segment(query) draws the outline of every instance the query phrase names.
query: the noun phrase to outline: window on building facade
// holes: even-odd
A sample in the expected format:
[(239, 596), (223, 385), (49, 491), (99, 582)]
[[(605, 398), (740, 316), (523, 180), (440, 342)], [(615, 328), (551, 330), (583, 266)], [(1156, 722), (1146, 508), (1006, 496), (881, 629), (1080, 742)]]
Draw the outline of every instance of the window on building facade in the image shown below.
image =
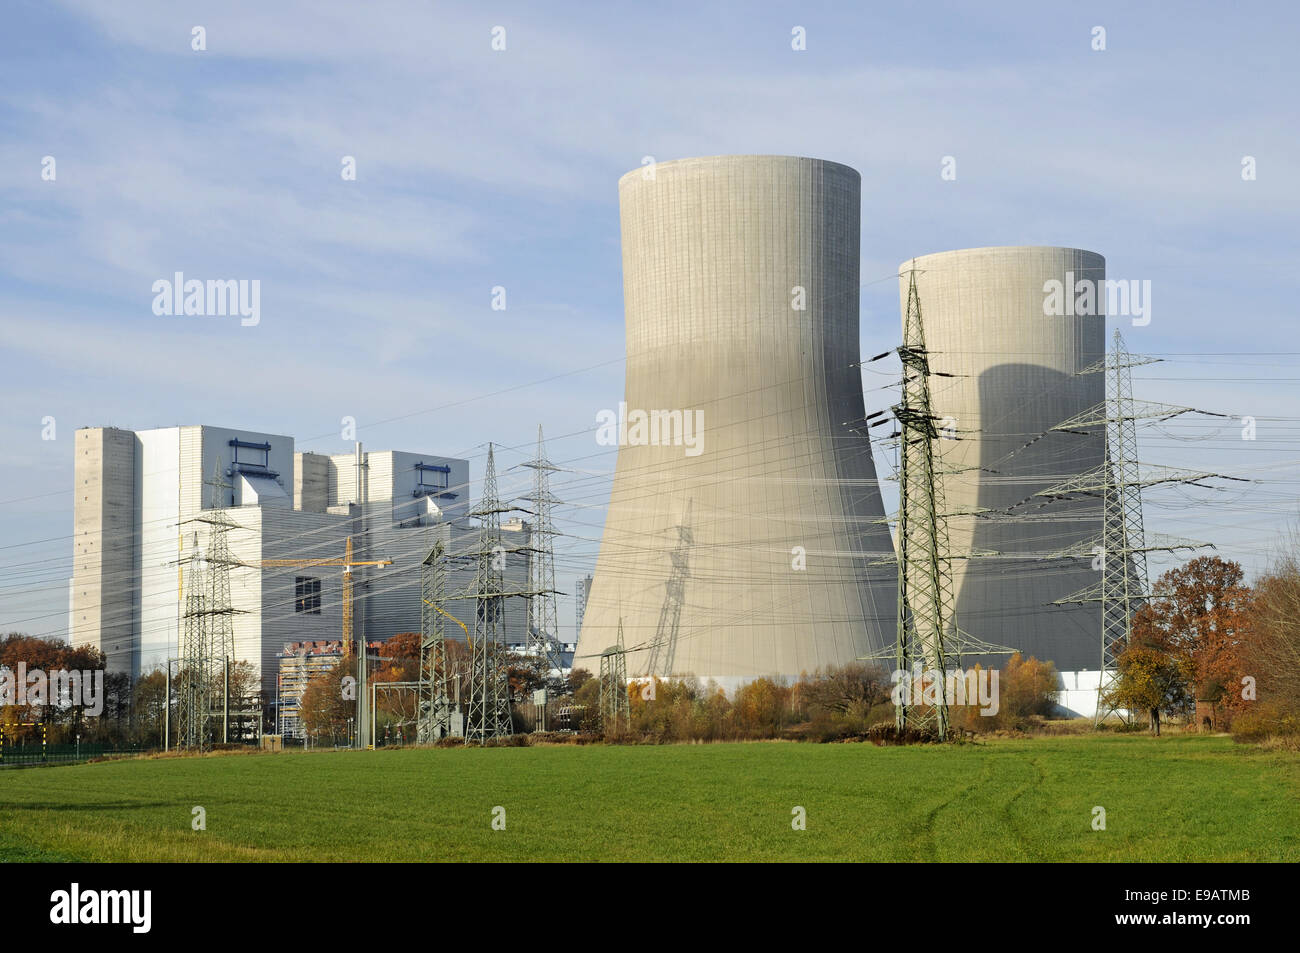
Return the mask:
[(319, 615), (321, 610), (321, 582), (319, 578), (297, 576), (295, 580), (295, 612), (301, 614), (314, 614)]

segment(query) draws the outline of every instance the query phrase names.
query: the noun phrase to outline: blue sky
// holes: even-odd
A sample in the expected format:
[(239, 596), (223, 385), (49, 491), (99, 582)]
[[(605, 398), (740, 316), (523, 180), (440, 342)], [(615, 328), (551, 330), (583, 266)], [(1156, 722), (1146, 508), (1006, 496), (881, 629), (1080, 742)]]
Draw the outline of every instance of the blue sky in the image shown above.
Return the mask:
[[(1132, 349), (1168, 359), (1135, 373), (1139, 396), (1258, 417), (1258, 441), (1242, 442), (1236, 422), (1165, 426), (1143, 444), (1152, 461), (1232, 472), (1259, 481), (1209, 495), (1176, 490), (1147, 505), (1153, 529), (1220, 542), (1220, 552), (1262, 569), (1278, 534), (1296, 516), (1297, 279), (1300, 143), (1295, 111), (1297, 11), (1292, 4), (815, 4), (436, 4), (420, 2), (8, 2), (0, 32), (0, 339), (6, 408), (0, 420), (0, 628), (62, 633), (71, 556), (72, 434), (78, 426), (207, 423), (295, 435), (300, 449), (342, 452), (339, 418), (353, 415), (366, 446), (470, 456), (477, 476), (487, 440), (504, 445), (503, 466), (528, 458), (538, 422), (546, 425), (552, 458), (580, 471), (560, 479), (561, 590), (594, 559), (614, 455), (594, 442), (595, 413), (621, 399), (623, 345), (616, 179), (643, 159), (730, 153), (802, 154), (844, 162), (863, 173), (862, 328), (864, 354), (893, 347), (899, 330), (895, 266), (910, 255), (977, 245), (1060, 243), (1105, 254), (1110, 276), (1153, 281), (1153, 322), (1124, 332)], [(179, 271), (190, 277), (260, 279), (262, 321), (153, 315), (151, 283)], [(868, 378), (868, 411), (890, 401)], [(342, 156), (356, 157), (357, 181), (340, 178)], [(490, 309), (492, 287), (507, 288), (507, 310)], [(1255, 156), (1258, 180), (1242, 181), (1241, 159)], [(940, 161), (955, 156), (957, 180), (940, 180)], [(807, 50), (791, 50), (792, 27), (807, 29)], [(56, 158), (56, 181), (41, 180), (42, 157)], [(206, 28), (206, 51), (191, 49), (193, 26)], [(1090, 48), (1095, 25), (1106, 27), (1106, 51)], [(506, 50), (490, 48), (496, 25), (506, 27)], [(44, 417), (55, 417), (57, 439), (41, 440)]]

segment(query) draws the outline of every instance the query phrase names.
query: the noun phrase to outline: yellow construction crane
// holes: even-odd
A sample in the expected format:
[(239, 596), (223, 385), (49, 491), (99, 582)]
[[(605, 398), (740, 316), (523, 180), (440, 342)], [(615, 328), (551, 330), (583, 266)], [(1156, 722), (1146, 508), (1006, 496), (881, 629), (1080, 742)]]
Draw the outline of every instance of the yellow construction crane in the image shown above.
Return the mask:
[(461, 627), (466, 636), (467, 643), (472, 646), (472, 638), (465, 623), (450, 614), (435, 603), (425, 598), (424, 603), (432, 606), (435, 610)]
[(278, 567), (309, 568), (343, 566), (343, 597), (342, 601), (343, 621), (343, 648), (345, 655), (350, 656), (353, 649), (353, 603), (352, 568), (358, 566), (385, 566), (392, 565), (392, 560), (385, 559), (366, 561), (353, 560), (353, 541), (350, 535), (346, 538), (345, 553), (343, 559), (276, 559), (262, 560), (257, 564), (264, 568)]

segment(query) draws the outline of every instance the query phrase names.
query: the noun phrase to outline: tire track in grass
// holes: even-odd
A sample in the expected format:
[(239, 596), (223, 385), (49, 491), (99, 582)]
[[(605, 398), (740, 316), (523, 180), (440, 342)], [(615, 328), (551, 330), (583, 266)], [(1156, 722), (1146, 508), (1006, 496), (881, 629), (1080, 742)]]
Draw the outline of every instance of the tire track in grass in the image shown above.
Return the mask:
[(1015, 840), (1016, 856), (1005, 859), (1042, 861), (1047, 859), (1034, 849), (1032, 839), (1026, 835), (1024, 826), (1016, 817), (1013, 811), (1013, 804), (1034, 788), (1042, 788), (1047, 779), (1047, 774), (1036, 755), (1030, 755), (1027, 759), (1028, 766), (1033, 769), (1036, 777), (1016, 788), (1001, 806), (1000, 813), (1006, 829)]
[[(986, 861), (1001, 862), (1030, 859), (1035, 856), (1031, 839), (1016, 820), (1012, 810), (1013, 804), (1045, 779), (1044, 773), (1037, 764), (1025, 764), (1022, 751), (993, 748), (978, 752), (980, 775), (926, 815), (931, 848), (925, 859), (941, 861)], [(967, 756), (950, 750), (949, 755)]]
[[(928, 811), (922, 823), (921, 833), (926, 843), (926, 848), (919, 860), (936, 861), (950, 859), (940, 852), (940, 841), (936, 833), (937, 824), (940, 813), (953, 807), (960, 801), (973, 798), (984, 783), (993, 780), (990, 774), (991, 760), (986, 758), (982, 762), (980, 776)], [(939, 753), (945, 755), (951, 752), (944, 751)]]

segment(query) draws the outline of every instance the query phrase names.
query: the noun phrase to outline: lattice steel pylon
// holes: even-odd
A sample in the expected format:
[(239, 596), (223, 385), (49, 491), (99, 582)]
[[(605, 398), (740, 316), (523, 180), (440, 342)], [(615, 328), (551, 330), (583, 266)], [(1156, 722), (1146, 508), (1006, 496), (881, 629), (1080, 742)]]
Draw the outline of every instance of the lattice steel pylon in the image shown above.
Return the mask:
[(210, 585), (210, 603), (208, 609), (210, 614), (209, 639), (210, 650), (213, 659), (235, 661), (233, 618), (233, 608), (230, 583), (230, 568), (238, 564), (231, 558), (228, 536), (229, 530), (236, 526), (228, 517), (221, 491), (232, 487), (221, 479), (219, 461), (213, 479), (206, 484), (214, 489), (214, 504), (206, 520), (210, 525), (207, 562)]
[[(183, 644), (181, 648), (181, 670), (180, 706), (178, 710), (178, 746), (201, 749), (209, 747), (217, 738), (213, 719), (222, 712), (223, 667), (235, 662), (232, 600), (229, 575), (232, 565), (241, 565), (232, 559), (229, 548), (228, 531), (236, 526), (227, 516), (222, 491), (232, 487), (221, 478), (221, 465), (219, 459), (212, 479), (203, 482), (213, 490), (211, 507), (192, 521), (209, 525), (207, 554), (200, 567), (198, 559), (191, 559), (191, 582), (187, 592), (183, 620)], [(199, 544), (195, 536), (195, 557)], [(224, 739), (226, 725), (220, 733)]]
[(669, 553), (672, 568), (665, 584), (665, 597), (647, 658), (645, 675), (649, 677), (671, 677), (673, 671), (683, 603), (685, 596), (685, 583), (689, 573), (689, 556), (694, 543), (694, 536), (691, 526), (691, 513), (693, 501), (688, 499), (682, 521), (675, 527), (678, 537), (675, 546)]
[(626, 650), (624, 645), (622, 621), (620, 616), (616, 645), (606, 648), (601, 654), (599, 679), (599, 700), (602, 724), (606, 731), (617, 731), (621, 720), (624, 729), (630, 727), (631, 713), (626, 670)]
[(474, 554), (476, 565), (472, 594), (476, 600), (474, 631), (471, 648), (471, 672), (466, 730), (466, 742), (477, 740), (480, 744), (513, 734), (504, 641), (504, 570), (505, 554), (500, 527), (500, 514), (509, 510), (499, 501), (493, 449), (489, 443), (482, 493), (479, 503), (469, 514), (480, 519), (478, 547)]
[(912, 673), (918, 665), (938, 678), (929, 704), (918, 705), (916, 699), (900, 695), (896, 705), (896, 725), (899, 731), (931, 727), (940, 738), (948, 738), (949, 721), (945, 674), (955, 650), (951, 556), (942, 490), (937, 474), (936, 441), (941, 437), (931, 405), (929, 357), (925, 342), (921, 308), (914, 267), (910, 274), (903, 343), (897, 350), (903, 365), (902, 397), (893, 410), (899, 425), (899, 513), (897, 526), (898, 592), (894, 658), (897, 671)]
[(200, 750), (209, 745), (210, 698), (209, 693), (211, 674), (209, 670), (211, 653), (208, 638), (208, 615), (205, 610), (208, 590), (196, 532), (185, 578), (185, 591), (177, 686), (177, 747)]
[[(1099, 724), (1117, 709), (1105, 700), (1116, 671), (1116, 658), (1130, 639), (1132, 618), (1149, 595), (1145, 553), (1204, 547), (1211, 544), (1172, 538), (1148, 541), (1144, 532), (1141, 495), (1142, 488), (1168, 483), (1194, 483), (1220, 474), (1164, 468), (1143, 472), (1137, 453), (1137, 421), (1147, 419), (1169, 419), (1195, 409), (1133, 399), (1130, 369), (1159, 360), (1129, 353), (1117, 328), (1113, 336), (1113, 350), (1101, 360), (1078, 373), (1106, 373), (1106, 402), (1052, 428), (1063, 432), (1086, 432), (1104, 426), (1105, 459), (1101, 466), (1037, 493), (1040, 497), (1101, 496), (1103, 513), (1101, 534), (1090, 548), (1092, 555), (1100, 558), (1101, 582), (1059, 600), (1057, 604), (1101, 602), (1100, 670), (1095, 721)], [(1083, 546), (1056, 555), (1085, 556)]]
[(417, 709), (417, 743), (429, 743), (447, 737), (451, 729), (450, 721), (451, 705), (447, 690), (447, 667), (444, 620), (440, 608), (445, 597), (443, 565), (445, 550), (442, 543), (438, 541), (422, 563), (421, 582), (421, 652)]
[(535, 481), (532, 493), (524, 498), (532, 502), (535, 514), (530, 538), (537, 540), (530, 564), (530, 587), (536, 594), (528, 599), (528, 653), (544, 660), (550, 669), (560, 672), (564, 669), (559, 646), (554, 563), (554, 538), (556, 534), (551, 517), (551, 507), (557, 501), (549, 491), (549, 474), (560, 470), (545, 457), (542, 427), (539, 423), (536, 458), (521, 465), (535, 470)]
[(1130, 370), (1132, 364), (1118, 328), (1114, 332), (1113, 369), (1107, 375), (1107, 394), (1110, 418), (1106, 425), (1105, 462), (1109, 479), (1103, 497), (1101, 608), (1101, 662), (1096, 719), (1100, 723), (1114, 706), (1104, 704), (1108, 675), (1114, 672), (1116, 657), (1130, 637), (1132, 617), (1148, 594), (1148, 585), (1141, 497), (1142, 484), (1137, 455), (1137, 440)]

